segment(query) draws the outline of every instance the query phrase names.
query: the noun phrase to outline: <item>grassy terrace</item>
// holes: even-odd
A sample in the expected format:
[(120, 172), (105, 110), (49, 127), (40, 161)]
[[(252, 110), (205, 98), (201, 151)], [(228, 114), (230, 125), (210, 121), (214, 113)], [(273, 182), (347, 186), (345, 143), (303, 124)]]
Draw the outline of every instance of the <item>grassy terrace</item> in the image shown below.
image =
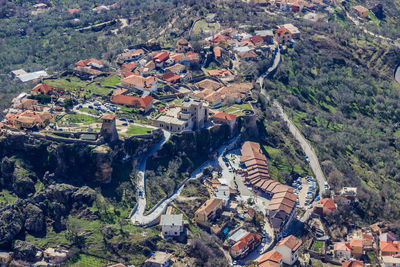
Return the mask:
[(147, 132), (152, 130), (152, 128), (145, 127), (133, 125), (131, 125), (126, 132), (126, 134), (131, 135), (137, 135), (146, 134)]
[(215, 30), (219, 30), (220, 28), (220, 24), (218, 23), (209, 23), (204, 19), (197, 21), (193, 28), (193, 34), (198, 34), (203, 33), (207, 31)]
[(241, 116), (239, 115), (244, 115), (243, 112), (243, 110), (250, 109), (252, 109), (250, 104), (246, 103), (244, 104), (235, 104), (231, 106), (224, 106), (220, 108), (216, 109), (210, 109), (214, 112), (222, 112), (236, 115)]
[(82, 114), (67, 114), (62, 118), (62, 122), (67, 123), (79, 123), (88, 124), (95, 123), (99, 123), (101, 122), (101, 118), (98, 118), (93, 116)]
[[(111, 89), (106, 87), (110, 87), (114, 86), (120, 82), (120, 78), (116, 76), (111, 76), (98, 78), (94, 82), (90, 82), (82, 80), (77, 77), (73, 76), (67, 76), (65, 77), (61, 77), (57, 79), (51, 79), (45, 80), (45, 84), (46, 83), (57, 88), (63, 89), (67, 91), (78, 93), (84, 93), (85, 96), (90, 96), (93, 94), (106, 95), (110, 93)], [(83, 88), (83, 91), (79, 91), (80, 88)]]

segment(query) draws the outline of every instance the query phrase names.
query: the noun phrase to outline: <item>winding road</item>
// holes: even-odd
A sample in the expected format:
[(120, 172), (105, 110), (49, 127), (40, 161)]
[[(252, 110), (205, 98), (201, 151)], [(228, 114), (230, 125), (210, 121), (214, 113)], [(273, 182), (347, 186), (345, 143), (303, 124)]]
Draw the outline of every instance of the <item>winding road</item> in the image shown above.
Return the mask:
[[(145, 175), (146, 161), (150, 156), (161, 148), (163, 144), (169, 140), (171, 134), (164, 130), (164, 138), (148, 153), (142, 158), (138, 165), (138, 171), (137, 175), (138, 183), (138, 204), (136, 209), (132, 210), (130, 220), (134, 225), (145, 226), (151, 226), (157, 223), (159, 218), (164, 212), (170, 203), (175, 200), (179, 196), (187, 182), (192, 179), (199, 179), (202, 175), (203, 169), (210, 166), (214, 166), (218, 165), (218, 157), (225, 152), (226, 148), (231, 144), (236, 141), (238, 137), (233, 139), (227, 144), (220, 147), (217, 151), (217, 160), (209, 160), (204, 163), (191, 174), (191, 176), (184, 180), (177, 190), (170, 196), (161, 201), (149, 214), (143, 215), (146, 207), (145, 182)], [(139, 196), (139, 191), (141, 191), (142, 197)]]

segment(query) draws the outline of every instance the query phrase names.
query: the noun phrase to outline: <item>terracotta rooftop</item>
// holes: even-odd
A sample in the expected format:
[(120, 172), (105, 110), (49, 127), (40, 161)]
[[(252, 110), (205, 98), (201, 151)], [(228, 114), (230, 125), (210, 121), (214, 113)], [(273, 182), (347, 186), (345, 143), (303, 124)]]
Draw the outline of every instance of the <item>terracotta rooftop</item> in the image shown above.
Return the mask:
[(349, 243), (347, 242), (338, 242), (334, 244), (334, 251), (351, 251), (351, 248)]
[(144, 108), (145, 108), (151, 104), (151, 103), (154, 99), (153, 97), (149, 96), (140, 97), (130, 96), (119, 94), (121, 95), (117, 95), (113, 96), (112, 101), (113, 103), (120, 104), (137, 107)]
[(212, 116), (215, 118), (216, 118), (229, 121), (233, 121), (237, 116), (236, 115), (220, 112), (217, 113)]
[(399, 251), (399, 244), (394, 244), (393, 242), (389, 241), (381, 241), (380, 244), (380, 248), (381, 252), (398, 253)]
[(321, 199), (319, 202), (323, 207), (331, 210), (335, 210), (336, 208), (336, 206), (333, 200), (334, 199), (328, 198), (324, 198), (325, 199)]
[(364, 265), (362, 261), (356, 260), (350, 260), (348, 261), (342, 262), (342, 267), (363, 267)]
[(240, 251), (249, 246), (250, 242), (259, 242), (257, 241), (261, 240), (261, 235), (252, 233), (248, 233), (245, 235), (230, 248), (235, 251)]
[(103, 120), (114, 120), (115, 118), (115, 114), (111, 113), (105, 113), (102, 117)]
[(210, 79), (205, 79), (201, 81), (196, 83), (197, 86), (202, 89), (210, 89), (215, 91), (216, 90), (219, 88), (221, 88), (223, 85), (220, 83)]
[(282, 254), (275, 250), (272, 250), (262, 255), (260, 259), (257, 261), (259, 265), (260, 264), (264, 262), (270, 261), (271, 262), (280, 263), (282, 260)]
[(282, 239), (277, 243), (276, 247), (282, 246), (283, 245), (287, 247), (293, 251), (295, 251), (301, 246), (302, 242), (301, 240), (296, 238), (295, 236), (291, 235), (287, 237)]
[(210, 198), (212, 199), (208, 199), (196, 212), (197, 213), (204, 213), (208, 216), (211, 212), (213, 212), (216, 207), (222, 204), (222, 200), (220, 199), (214, 198)]
[(153, 83), (157, 82), (156, 81), (156, 78), (151, 76), (147, 77), (145, 77), (138, 75), (135, 74), (121, 80), (121, 82), (135, 86), (137, 86), (143, 88), (151, 88)]

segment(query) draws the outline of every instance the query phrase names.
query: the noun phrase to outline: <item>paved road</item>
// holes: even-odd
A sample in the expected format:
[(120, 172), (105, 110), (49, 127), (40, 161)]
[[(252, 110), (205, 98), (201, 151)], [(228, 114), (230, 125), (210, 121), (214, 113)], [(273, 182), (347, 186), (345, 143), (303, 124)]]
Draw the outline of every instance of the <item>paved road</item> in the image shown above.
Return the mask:
[[(136, 225), (145, 226), (150, 226), (156, 223), (158, 218), (163, 214), (168, 205), (178, 197), (182, 191), (186, 183), (187, 182), (192, 179), (197, 179), (201, 177), (204, 168), (211, 166), (215, 166), (218, 164), (218, 160), (209, 160), (207, 161), (192, 173), (190, 177), (185, 180), (180, 187), (176, 190), (174, 194), (165, 199), (160, 202), (157, 207), (148, 214), (144, 216), (144, 211), (146, 206), (145, 185), (145, 181), (144, 176), (146, 164), (148, 157), (158, 150), (170, 137), (170, 133), (165, 131), (164, 132), (165, 138), (158, 144), (143, 158), (139, 164), (138, 169), (138, 188), (142, 191), (143, 197), (138, 197), (138, 206), (136, 211), (131, 213), (131, 222)], [(226, 145), (221, 146), (217, 151), (218, 158), (232, 142), (236, 142), (237, 138), (235, 138)]]
[(264, 79), (272, 72), (278, 67), (281, 60), (281, 55), (280, 50), (279, 48), (275, 56), (273, 65), (263, 74), (260, 76), (259, 77), (256, 82), (260, 85), (260, 88), (263, 88)]
[[(154, 220), (154, 212), (148, 216), (144, 216), (144, 211), (146, 207), (146, 203), (145, 182), (145, 175), (146, 163), (148, 158), (162, 147), (162, 145), (166, 143), (169, 139), (171, 135), (170, 132), (163, 130), (164, 136), (162, 140), (157, 144), (139, 161), (138, 165), (137, 174), (138, 202), (137, 211), (133, 214), (131, 214), (131, 219), (132, 223), (142, 224), (144, 225)], [(139, 196), (139, 192), (142, 192), (142, 197)]]
[[(322, 196), (325, 191), (325, 185), (326, 179), (324, 174), (320, 166), (318, 158), (314, 150), (310, 144), (305, 138), (300, 131), (288, 117), (284, 112), (282, 106), (276, 101), (274, 101), (274, 106), (278, 109), (278, 113), (287, 124), (291, 133), (296, 139), (300, 144), (304, 152), (308, 157), (310, 162), (310, 166), (318, 183), (319, 187), (319, 195), (322, 199)], [(307, 209), (305, 213), (300, 220), (300, 221), (304, 222), (308, 220), (312, 212), (312, 209)]]
[(395, 79), (400, 85), (400, 63), (397, 67), (397, 69), (395, 71)]

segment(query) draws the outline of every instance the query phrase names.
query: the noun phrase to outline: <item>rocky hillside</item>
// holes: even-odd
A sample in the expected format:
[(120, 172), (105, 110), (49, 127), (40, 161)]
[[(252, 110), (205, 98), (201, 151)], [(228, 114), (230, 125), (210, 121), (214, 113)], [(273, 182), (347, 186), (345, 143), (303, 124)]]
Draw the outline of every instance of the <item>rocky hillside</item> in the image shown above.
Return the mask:
[[(130, 180), (130, 173), (137, 158), (162, 139), (162, 132), (156, 132), (151, 139), (139, 139), (133, 138), (119, 143), (112, 147), (107, 145), (95, 146), (79, 144), (67, 144), (37, 140), (25, 135), (5, 135), (0, 137), (0, 249), (9, 249), (13, 246), (19, 246), (12, 241), (19, 239), (24, 241), (28, 235), (45, 241), (47, 235), (51, 233), (56, 235), (66, 230), (69, 216), (94, 221), (102, 221), (104, 217), (98, 207), (118, 207), (119, 213), (123, 212), (128, 213), (135, 203), (135, 187)], [(127, 199), (121, 201), (122, 195)], [(128, 153), (131, 159), (126, 160)], [(116, 213), (117, 208), (113, 208)]]

